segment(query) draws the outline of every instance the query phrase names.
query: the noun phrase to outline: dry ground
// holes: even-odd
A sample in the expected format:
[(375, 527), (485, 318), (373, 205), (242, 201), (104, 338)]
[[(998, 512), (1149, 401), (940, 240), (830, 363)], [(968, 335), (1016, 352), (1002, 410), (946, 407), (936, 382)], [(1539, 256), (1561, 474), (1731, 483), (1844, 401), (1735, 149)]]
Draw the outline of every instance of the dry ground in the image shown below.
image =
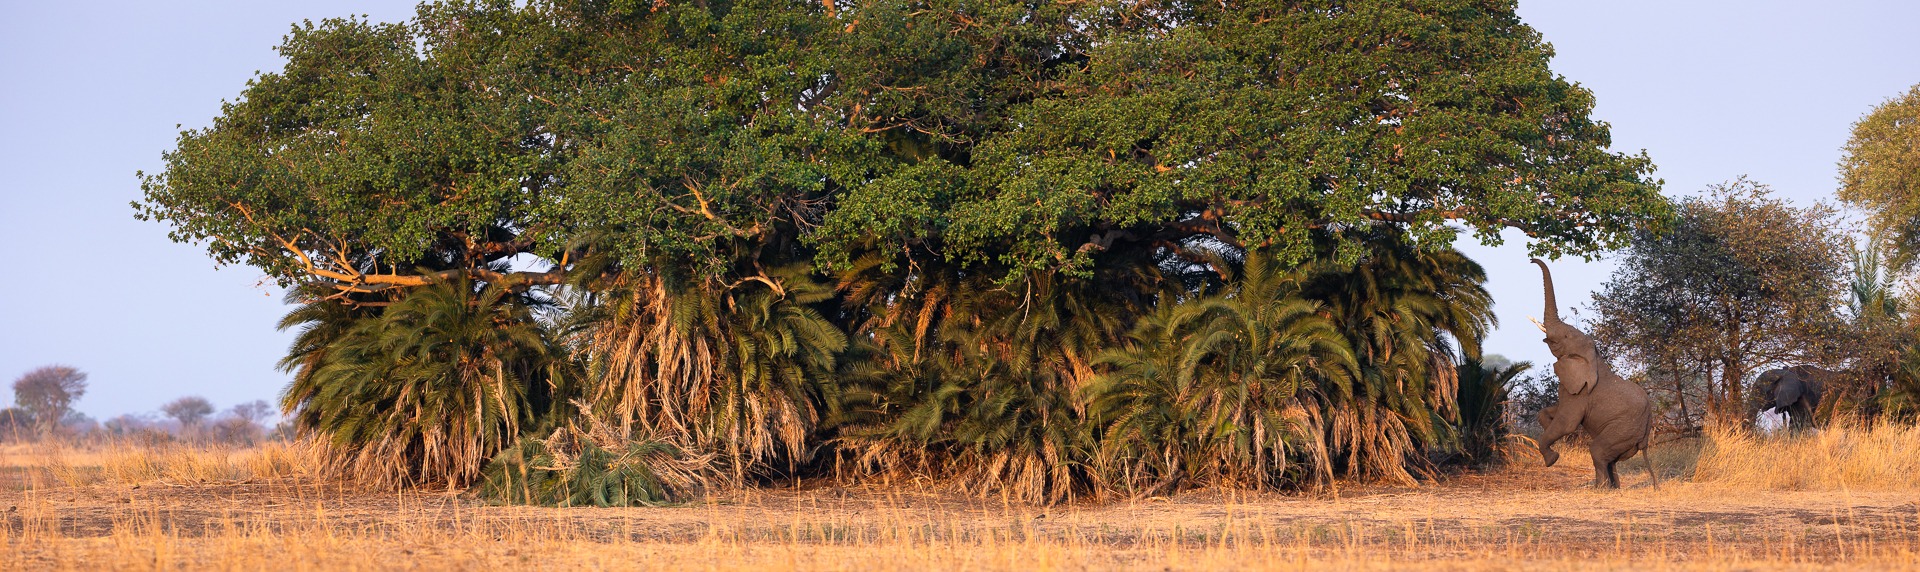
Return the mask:
[(1439, 569), (1920, 569), (1920, 490), (1767, 490), (1685, 481), (1684, 453), (1664, 453), (1661, 466), (1675, 473), (1657, 489), (1646, 486), (1646, 471), (1636, 462), (1624, 473), (1630, 487), (1615, 492), (1585, 488), (1591, 472), (1575, 462), (1548, 469), (1531, 460), (1499, 473), (1460, 475), (1418, 488), (1344, 486), (1337, 494), (1290, 495), (1211, 491), (1106, 504), (1041, 507), (950, 495), (918, 487), (848, 488), (828, 485), (722, 493), (703, 503), (667, 508), (601, 509), (488, 506), (459, 494), (356, 492), (317, 482), (296, 466), (247, 461), (220, 468), (129, 470), (125, 452), (89, 455), (15, 450), (0, 451), (0, 569), (450, 569), (527, 568), (892, 570), (897, 569), (1398, 569), (1416, 566)]

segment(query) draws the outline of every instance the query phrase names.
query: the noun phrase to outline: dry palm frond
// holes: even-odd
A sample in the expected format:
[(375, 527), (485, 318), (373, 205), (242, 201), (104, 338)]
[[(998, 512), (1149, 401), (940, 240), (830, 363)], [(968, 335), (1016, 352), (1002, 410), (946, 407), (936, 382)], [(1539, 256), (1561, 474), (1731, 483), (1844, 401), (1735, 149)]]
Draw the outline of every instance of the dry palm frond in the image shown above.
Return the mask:
[(718, 453), (737, 481), (761, 473), (787, 471), (809, 459), (820, 418), (820, 401), (839, 353), (847, 343), (844, 335), (810, 306), (826, 299), (830, 292), (816, 281), (805, 265), (780, 269), (759, 281), (743, 281), (728, 287), (711, 280), (679, 285), (657, 270), (626, 270), (615, 280), (600, 306), (585, 315), (579, 333), (583, 355), (598, 383), (587, 395), (594, 408), (616, 418), (622, 431), (673, 438), (695, 451)]
[(1473, 262), (1452, 249), (1426, 250), (1407, 243), (1403, 237), (1387, 231), (1370, 243), (1370, 252), (1356, 264), (1342, 264), (1330, 258), (1313, 262), (1315, 276), (1302, 295), (1322, 303), (1351, 348), (1357, 368), (1351, 377), (1323, 379), (1308, 392), (1324, 415), (1318, 428), (1336, 469), (1352, 477), (1414, 483), (1415, 473), (1429, 472), (1426, 452), (1455, 450), (1458, 446), (1458, 382), (1453, 349), (1447, 341), (1457, 341), (1466, 356), (1479, 355), (1478, 343), (1493, 322), (1490, 295), (1483, 289), (1484, 272)]

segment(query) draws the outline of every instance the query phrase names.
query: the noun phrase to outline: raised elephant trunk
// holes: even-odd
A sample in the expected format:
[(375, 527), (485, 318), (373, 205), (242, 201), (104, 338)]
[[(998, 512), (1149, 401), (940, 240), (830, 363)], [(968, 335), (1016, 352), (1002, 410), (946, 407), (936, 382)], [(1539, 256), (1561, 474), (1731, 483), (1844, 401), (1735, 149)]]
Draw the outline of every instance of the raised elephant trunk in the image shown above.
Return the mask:
[(1546, 323), (1551, 324), (1561, 323), (1557, 310), (1555, 290), (1551, 274), (1546, 264), (1537, 258), (1534, 258), (1530, 261), (1539, 266), (1542, 272), (1545, 291), (1545, 308), (1544, 319)]

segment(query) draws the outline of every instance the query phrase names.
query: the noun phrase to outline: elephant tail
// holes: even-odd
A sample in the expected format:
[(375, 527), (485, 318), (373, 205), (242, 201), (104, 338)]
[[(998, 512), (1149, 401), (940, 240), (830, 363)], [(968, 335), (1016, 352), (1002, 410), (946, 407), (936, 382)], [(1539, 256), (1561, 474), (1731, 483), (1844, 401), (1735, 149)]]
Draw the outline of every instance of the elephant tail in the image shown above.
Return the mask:
[(1649, 474), (1650, 482), (1653, 489), (1658, 489), (1659, 481), (1650, 448), (1643, 448), (1641, 453)]
[(1658, 489), (1659, 480), (1651, 452), (1651, 442), (1653, 419), (1650, 409), (1644, 425), (1640, 447), (1641, 455), (1649, 473), (1650, 483), (1653, 488)]

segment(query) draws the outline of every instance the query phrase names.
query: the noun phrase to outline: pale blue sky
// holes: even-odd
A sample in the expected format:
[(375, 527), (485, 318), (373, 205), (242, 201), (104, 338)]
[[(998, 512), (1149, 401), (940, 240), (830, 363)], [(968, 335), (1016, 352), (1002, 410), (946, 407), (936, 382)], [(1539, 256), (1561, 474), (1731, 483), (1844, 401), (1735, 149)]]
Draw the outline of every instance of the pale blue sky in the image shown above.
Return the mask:
[[(410, 16), (414, 3), (404, 1), (52, 2), (0, 1), (0, 239), (15, 267), (0, 273), (0, 384), (48, 362), (74, 365), (92, 374), (92, 389), (77, 408), (101, 420), (120, 413), (149, 412), (179, 395), (202, 394), (222, 409), (252, 399), (276, 400), (287, 379), (272, 367), (291, 337), (272, 328), (283, 311), (279, 292), (250, 267), (215, 268), (199, 247), (171, 243), (162, 225), (134, 221), (127, 203), (140, 197), (135, 170), (155, 170), (177, 134), (176, 125), (203, 127), (255, 72), (280, 67), (272, 49), (294, 21), (358, 14), (393, 22)], [(1900, 1), (1758, 2), (1525, 0), (1520, 14), (1557, 47), (1553, 69), (1597, 92), (1599, 117), (1612, 123), (1618, 150), (1650, 152), (1670, 195), (1682, 195), (1745, 173), (1801, 203), (1832, 198), (1835, 167), (1850, 124), (1874, 105), (1920, 81), (1919, 3)], [(1540, 314), (1539, 278), (1518, 244), (1500, 248), (1469, 247), (1468, 253), (1488, 268), (1503, 327), (1488, 340), (1488, 351), (1540, 362), (1547, 355), (1526, 316)], [(1554, 264), (1564, 303), (1585, 302), (1586, 293), (1606, 278), (1609, 265), (1564, 261)], [(11, 398), (0, 386), (0, 404)]]

